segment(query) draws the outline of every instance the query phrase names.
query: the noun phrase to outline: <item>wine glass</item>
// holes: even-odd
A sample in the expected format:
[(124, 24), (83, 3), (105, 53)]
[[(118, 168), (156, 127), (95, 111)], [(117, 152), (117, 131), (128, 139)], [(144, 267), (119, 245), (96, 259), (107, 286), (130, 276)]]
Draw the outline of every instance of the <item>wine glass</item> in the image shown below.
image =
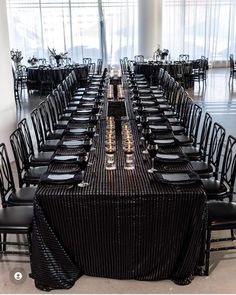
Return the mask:
[(148, 141), (150, 137), (152, 132), (150, 128), (143, 128), (142, 131), (142, 135), (144, 138), (145, 142), (145, 146), (146, 148), (143, 152), (144, 154), (148, 154), (147, 145), (148, 145)]
[(94, 126), (88, 126), (86, 133), (88, 137), (88, 138), (92, 139), (95, 133), (95, 129)]
[(92, 139), (90, 138), (86, 138), (85, 136), (84, 140), (83, 147), (87, 154), (88, 153), (89, 153), (91, 149), (92, 143)]
[(96, 126), (96, 128), (94, 136), (98, 136), (97, 130), (98, 116), (97, 114), (94, 114), (90, 116), (90, 124), (93, 124), (91, 125)]
[(84, 187), (88, 186), (90, 184), (84, 181), (84, 171), (86, 168), (88, 164), (88, 158), (87, 154), (85, 154), (87, 155), (83, 154), (81, 155), (80, 155), (78, 160), (78, 164), (81, 170), (82, 178), (82, 182), (78, 184), (78, 186), (83, 188)]
[(140, 122), (143, 128), (146, 128), (148, 125), (148, 117), (146, 116), (141, 116), (140, 118)]
[(148, 152), (151, 158), (151, 160), (152, 164), (151, 169), (148, 170), (149, 173), (153, 173), (153, 172), (157, 171), (154, 167), (154, 163), (155, 157), (157, 153), (158, 149), (158, 145), (154, 143), (149, 143), (147, 147)]
[(142, 116), (144, 113), (144, 109), (142, 105), (138, 107), (137, 111), (139, 116)]

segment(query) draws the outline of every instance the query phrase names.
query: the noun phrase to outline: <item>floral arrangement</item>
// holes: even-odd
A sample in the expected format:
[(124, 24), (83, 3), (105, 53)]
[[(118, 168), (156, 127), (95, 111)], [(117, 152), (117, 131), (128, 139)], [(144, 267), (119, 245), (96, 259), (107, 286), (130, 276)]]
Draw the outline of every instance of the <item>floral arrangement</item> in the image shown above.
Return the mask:
[(160, 44), (159, 46), (158, 44), (157, 49), (154, 53), (154, 60), (158, 59), (156, 58), (161, 58), (163, 61), (167, 55), (168, 57), (169, 51), (170, 50), (166, 49), (161, 50), (160, 48)]
[(38, 61), (39, 63), (39, 59), (37, 59), (34, 55), (32, 58), (30, 57), (27, 62), (31, 65), (34, 66)]
[(61, 59), (63, 59), (67, 57), (68, 52), (62, 53), (62, 52), (58, 54), (54, 48), (50, 49), (48, 46), (49, 55), (53, 57), (56, 61), (58, 67), (60, 65), (59, 63)]
[(17, 50), (12, 49), (10, 52), (11, 56), (11, 58), (16, 64), (20, 64), (21, 60), (23, 59), (22, 52), (17, 49)]

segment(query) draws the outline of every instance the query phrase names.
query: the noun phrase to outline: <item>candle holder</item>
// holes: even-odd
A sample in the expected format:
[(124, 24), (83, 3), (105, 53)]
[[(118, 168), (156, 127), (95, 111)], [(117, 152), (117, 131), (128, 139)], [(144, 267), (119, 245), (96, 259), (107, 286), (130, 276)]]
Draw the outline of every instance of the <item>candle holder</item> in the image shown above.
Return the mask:
[(106, 165), (105, 169), (108, 170), (114, 170), (116, 169), (115, 158), (115, 150), (110, 150), (109, 147), (106, 151)]
[(115, 158), (116, 145), (115, 130), (115, 122), (114, 117), (108, 117), (107, 120), (105, 143), (106, 161), (105, 166), (106, 164), (106, 170), (114, 170), (116, 169)]
[(122, 140), (123, 150), (125, 154), (125, 162), (124, 169), (127, 170), (132, 170), (135, 168), (134, 161), (134, 146), (133, 135), (132, 135), (130, 123), (128, 121), (124, 121), (122, 124)]
[(128, 150), (129, 149), (125, 150), (124, 149), (125, 157), (125, 162), (124, 169), (127, 170), (133, 170), (135, 168), (134, 161), (134, 153), (132, 149)]

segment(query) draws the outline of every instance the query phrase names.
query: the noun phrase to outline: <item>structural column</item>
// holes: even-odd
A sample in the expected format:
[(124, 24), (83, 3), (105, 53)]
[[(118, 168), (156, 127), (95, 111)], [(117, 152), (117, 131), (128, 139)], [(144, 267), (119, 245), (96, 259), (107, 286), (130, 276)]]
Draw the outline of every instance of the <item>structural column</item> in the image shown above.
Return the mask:
[(10, 145), (9, 140), (9, 136), (16, 126), (16, 112), (14, 94), (13, 77), (12, 73), (10, 52), (8, 28), (7, 17), (6, 0), (1, 0), (0, 3), (0, 53), (1, 51), (0, 58), (0, 119), (1, 117), (0, 126), (0, 142), (4, 142), (7, 146), (9, 153), (11, 159), (13, 159)]
[(153, 57), (153, 53), (157, 48), (158, 44), (161, 48), (162, 38), (162, 0), (139, 0), (139, 54), (145, 55), (143, 56), (148, 59)]

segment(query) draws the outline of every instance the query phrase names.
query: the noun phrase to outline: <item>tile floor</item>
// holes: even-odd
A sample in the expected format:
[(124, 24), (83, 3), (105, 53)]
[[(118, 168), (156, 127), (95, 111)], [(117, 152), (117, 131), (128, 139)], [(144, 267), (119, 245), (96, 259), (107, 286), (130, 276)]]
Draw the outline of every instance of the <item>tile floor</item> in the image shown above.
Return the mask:
[[(146, 282), (131, 280), (117, 280), (84, 276), (79, 279), (71, 289), (67, 290), (54, 290), (53, 293), (63, 294), (68, 293), (167, 293), (236, 293), (236, 282), (235, 278), (236, 268), (236, 250), (231, 251), (215, 252), (211, 254), (211, 268), (209, 277), (196, 277), (190, 285), (186, 286), (177, 286), (172, 281), (168, 280), (153, 282)], [(214, 120), (222, 124), (226, 129), (228, 134), (236, 135), (236, 80), (232, 83), (228, 84), (229, 69), (215, 69), (209, 70), (207, 81), (205, 86), (196, 84), (193, 90), (188, 89), (189, 94), (202, 106), (204, 111), (209, 111), (212, 115)], [(33, 280), (28, 277), (30, 270), (29, 258), (21, 256), (5, 256), (0, 259), (0, 293), (45, 293), (35, 288)], [(31, 95), (29, 99), (25, 98), (22, 103), (22, 108), (17, 113), (18, 120), (28, 115), (31, 110), (39, 104), (40, 100), (37, 96)], [(24, 275), (21, 283), (18, 283), (13, 277), (13, 273), (20, 269)]]

